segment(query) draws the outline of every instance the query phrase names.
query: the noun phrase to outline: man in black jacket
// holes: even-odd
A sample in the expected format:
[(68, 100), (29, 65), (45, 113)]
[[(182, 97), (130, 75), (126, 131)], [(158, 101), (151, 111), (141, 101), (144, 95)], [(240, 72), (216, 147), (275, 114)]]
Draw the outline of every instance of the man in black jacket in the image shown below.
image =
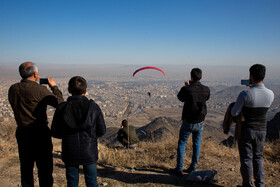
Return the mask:
[(179, 136), (177, 152), (177, 165), (175, 169), (171, 169), (171, 173), (179, 176), (183, 176), (183, 169), (185, 149), (189, 137), (192, 133), (193, 145), (193, 151), (192, 162), (187, 170), (187, 174), (191, 172), (195, 169), (197, 165), (200, 152), (201, 136), (202, 136), (203, 128), (205, 117), (207, 113), (206, 101), (210, 98), (210, 91), (208, 87), (201, 84), (200, 81), (202, 77), (202, 71), (198, 68), (194, 68), (191, 72), (191, 81), (186, 81), (184, 88), (183, 86), (177, 96), (180, 101), (184, 102), (184, 106), (183, 110), (182, 117), (183, 122), (181, 127)]
[(68, 98), (66, 102), (61, 103), (57, 108), (52, 123), (52, 136), (58, 138), (62, 138), (62, 160), (64, 161), (66, 169), (67, 186), (78, 186), (79, 180), (79, 165), (83, 165), (86, 184), (88, 186), (98, 186), (97, 181), (97, 174), (96, 163), (98, 159), (97, 138), (105, 134), (106, 128), (102, 112), (98, 105), (92, 100), (88, 100), (84, 95), (87, 90), (87, 84), (85, 79), (79, 76), (71, 78), (68, 84), (68, 91), (73, 95)]

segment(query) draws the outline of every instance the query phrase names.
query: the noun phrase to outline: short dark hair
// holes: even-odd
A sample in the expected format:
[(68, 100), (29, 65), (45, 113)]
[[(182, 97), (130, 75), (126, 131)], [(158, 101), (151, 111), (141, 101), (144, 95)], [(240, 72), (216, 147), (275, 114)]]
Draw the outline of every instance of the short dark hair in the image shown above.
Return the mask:
[(266, 67), (264, 65), (260, 64), (254, 64), (254, 65), (250, 67), (249, 72), (250, 70), (250, 75), (253, 77), (254, 81), (258, 82), (263, 81), (263, 80), (265, 77), (266, 71)]
[(198, 68), (193, 68), (191, 71), (191, 76), (194, 81), (197, 81), (201, 79), (202, 77), (202, 70)]
[(123, 120), (122, 122), (122, 126), (125, 127), (127, 127), (128, 123), (128, 121), (127, 120)]
[(68, 89), (69, 93), (71, 93), (73, 95), (83, 95), (81, 94), (85, 93), (87, 87), (87, 83), (85, 79), (83, 77), (79, 76), (74, 76), (76, 77), (72, 77), (69, 81), (68, 85)]
[[(38, 72), (38, 68), (37, 67), (34, 63), (30, 62), (26, 62), (22, 63), (19, 67), (19, 71), (20, 75), (22, 78), (22, 79), (26, 79), (30, 77), (36, 72)], [(27, 64), (28, 64), (31, 63), (31, 66), (27, 66)]]

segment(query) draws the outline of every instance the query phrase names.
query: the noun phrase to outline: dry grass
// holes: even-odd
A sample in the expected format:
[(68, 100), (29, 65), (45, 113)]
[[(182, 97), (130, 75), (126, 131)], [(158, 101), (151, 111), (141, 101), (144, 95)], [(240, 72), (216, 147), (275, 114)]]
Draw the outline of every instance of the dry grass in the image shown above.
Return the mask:
[(1, 155), (0, 157), (5, 157), (5, 154), (14, 152), (17, 150), (15, 134), (16, 128), (17, 127), (13, 121), (8, 121), (6, 122), (1, 122), (0, 125), (0, 152), (4, 153), (2, 154), (0, 154)]
[(108, 165), (116, 167), (120, 167), (143, 168), (164, 168), (166, 169), (175, 166), (176, 152), (177, 140), (173, 141), (168, 141), (155, 143), (149, 142), (141, 142), (136, 149), (127, 149), (123, 148), (119, 149), (113, 148), (109, 148), (99, 143), (99, 163), (104, 165)]
[[(177, 146), (177, 137), (170, 137), (166, 140), (161, 142), (140, 142), (136, 149), (128, 149), (122, 148), (120, 149), (107, 147), (99, 143), (99, 163), (116, 167), (126, 167), (147, 168), (151, 167), (156, 168), (161, 168), (168, 169), (176, 166)], [(201, 158), (209, 157), (222, 158), (226, 160), (235, 159), (238, 155), (238, 150), (219, 145), (215, 142), (211, 140), (203, 140), (201, 148)], [(191, 161), (192, 151), (192, 140), (190, 136), (186, 149), (185, 156), (185, 164), (186, 168)]]
[(271, 142), (266, 144), (264, 150), (264, 156), (269, 160), (273, 161), (280, 162), (280, 140), (276, 140), (278, 141)]
[[(177, 137), (168, 137), (165, 141), (159, 142), (140, 142), (136, 150), (132, 149), (123, 149), (109, 148), (102, 144), (99, 144), (99, 157), (98, 166), (100, 174), (98, 178), (99, 184), (105, 181), (111, 186), (185, 186), (176, 178), (170, 178), (168, 174), (166, 175), (168, 169), (176, 166), (176, 161)], [(230, 148), (220, 145), (211, 138), (204, 138), (201, 147), (201, 152), (198, 165), (198, 170), (210, 169), (214, 169), (218, 171), (219, 180), (217, 184), (221, 186), (235, 186), (241, 183), (239, 155), (237, 148)], [(10, 185), (19, 183), (19, 163), (17, 155), (17, 146), (15, 136), (15, 131), (16, 127), (15, 123), (11, 122), (3, 123), (0, 124), (0, 160), (3, 164), (0, 175), (7, 181), (11, 182)], [(280, 182), (280, 152), (280, 140), (269, 143), (265, 143), (264, 154), (265, 180), (267, 186), (277, 186)], [(65, 186), (66, 182), (65, 175), (65, 169), (58, 153), (61, 149), (60, 144), (60, 140), (54, 140), (54, 153), (58, 154), (54, 161), (54, 170), (55, 186)], [(190, 138), (186, 148), (185, 159), (185, 168), (187, 168), (191, 161), (192, 151), (192, 142)], [(84, 184), (83, 175), (80, 175), (81, 183), (82, 187)], [(132, 167), (136, 170), (133, 172), (129, 171)], [(110, 168), (109, 171), (103, 168)], [(161, 181), (166, 179), (165, 183)], [(145, 178), (149, 178), (147, 182)], [(17, 181), (13, 184), (12, 181)]]
[[(177, 137), (174, 137), (162, 142), (148, 143), (142, 142), (136, 150), (132, 149), (117, 149), (105, 147), (104, 145), (99, 145), (100, 155), (98, 163), (101, 165), (120, 168), (133, 168), (137, 169), (146, 168), (159, 168), (165, 171), (176, 166), (176, 159)], [(197, 170), (206, 170), (213, 169), (218, 171), (219, 180), (217, 185), (226, 186), (235, 186), (242, 181), (239, 169), (240, 166), (238, 148), (229, 148), (219, 144), (211, 139), (204, 139), (201, 146), (201, 152)], [(265, 181), (268, 186), (276, 186), (280, 183), (280, 179), (277, 177), (280, 173), (280, 167), (279, 152), (280, 140), (272, 143), (266, 143), (264, 151), (264, 164), (266, 176)], [(186, 150), (185, 157), (185, 168), (187, 168), (191, 161), (192, 151), (192, 142), (190, 137)]]
[(1, 139), (8, 141), (13, 141), (14, 139), (15, 133), (17, 126), (16, 126), (14, 121), (8, 121), (4, 122), (1, 122), (0, 125), (0, 133)]

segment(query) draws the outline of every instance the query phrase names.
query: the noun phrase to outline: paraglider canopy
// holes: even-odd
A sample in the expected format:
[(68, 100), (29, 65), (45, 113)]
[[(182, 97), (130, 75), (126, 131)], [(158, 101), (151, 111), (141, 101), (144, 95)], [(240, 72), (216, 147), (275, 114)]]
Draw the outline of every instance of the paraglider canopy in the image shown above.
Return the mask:
[(137, 70), (133, 73), (133, 77), (136, 76), (134, 75), (140, 71), (148, 69), (154, 69), (162, 72), (164, 76), (165, 74), (166, 73), (162, 70), (156, 67), (148, 66), (147, 67), (143, 67)]

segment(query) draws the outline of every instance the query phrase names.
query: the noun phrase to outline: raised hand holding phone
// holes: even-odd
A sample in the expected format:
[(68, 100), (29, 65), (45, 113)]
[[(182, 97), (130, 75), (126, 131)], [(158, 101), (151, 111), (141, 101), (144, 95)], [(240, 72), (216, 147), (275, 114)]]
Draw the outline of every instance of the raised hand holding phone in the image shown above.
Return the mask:
[(251, 83), (252, 82), (248, 79), (244, 80), (245, 79), (241, 80), (241, 85), (244, 85), (249, 86)]
[(185, 86), (189, 86), (191, 81), (192, 80), (185, 80)]
[(48, 83), (50, 87), (56, 86), (56, 83), (53, 78), (48, 77), (47, 80), (48, 78)]

